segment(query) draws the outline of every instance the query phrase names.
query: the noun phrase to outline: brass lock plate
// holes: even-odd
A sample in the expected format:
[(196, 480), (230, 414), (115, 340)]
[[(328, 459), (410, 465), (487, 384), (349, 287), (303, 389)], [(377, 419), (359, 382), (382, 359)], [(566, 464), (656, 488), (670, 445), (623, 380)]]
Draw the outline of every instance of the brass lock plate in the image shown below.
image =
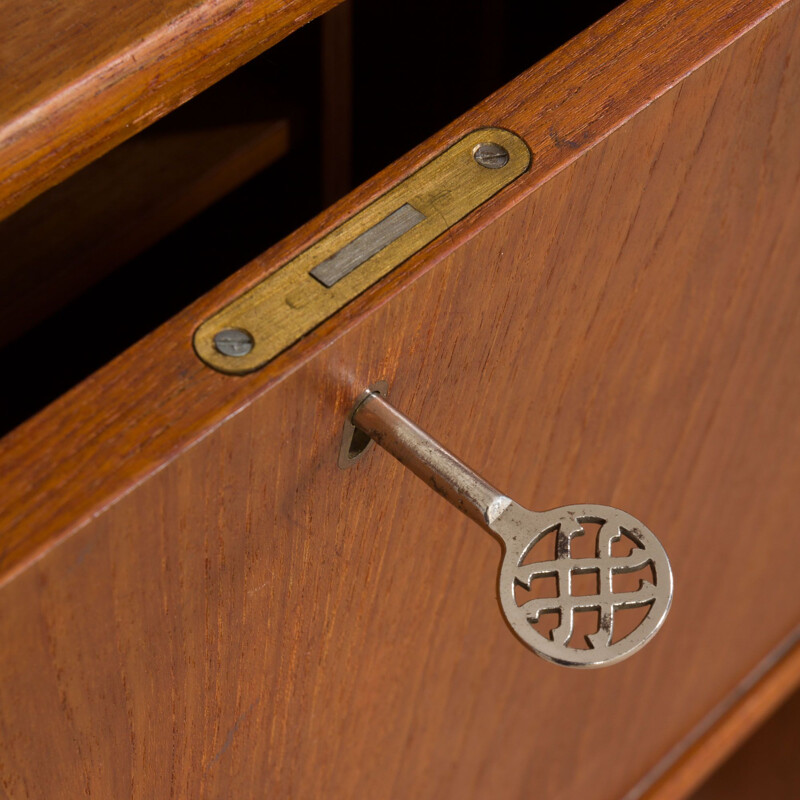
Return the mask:
[(486, 128), (473, 131), (200, 325), (194, 334), (194, 347), (199, 357), (208, 365), (227, 374), (245, 374), (262, 367), (526, 171), (532, 156), (523, 139), (504, 129)]

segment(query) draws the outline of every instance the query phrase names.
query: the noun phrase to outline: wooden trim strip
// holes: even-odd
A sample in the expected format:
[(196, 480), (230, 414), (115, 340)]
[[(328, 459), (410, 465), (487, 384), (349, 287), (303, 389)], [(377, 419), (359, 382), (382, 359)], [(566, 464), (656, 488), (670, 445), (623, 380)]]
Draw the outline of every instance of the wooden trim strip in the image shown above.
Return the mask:
[(624, 800), (680, 800), (690, 796), (800, 685), (800, 627), (776, 651), (769, 655), (711, 715), (705, 719), (691, 735), (683, 739), (677, 747), (664, 758), (658, 766), (625, 796)]

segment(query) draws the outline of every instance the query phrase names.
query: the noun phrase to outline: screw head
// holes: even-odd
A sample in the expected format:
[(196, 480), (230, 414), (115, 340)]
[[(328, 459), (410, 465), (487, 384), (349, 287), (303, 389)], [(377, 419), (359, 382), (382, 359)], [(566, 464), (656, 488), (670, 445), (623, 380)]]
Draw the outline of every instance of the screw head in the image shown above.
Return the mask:
[(254, 345), (254, 340), (251, 334), (247, 330), (236, 328), (230, 328), (218, 332), (214, 337), (214, 344), (216, 348), (221, 354), (231, 357), (242, 357), (250, 353)]
[(489, 142), (477, 145), (473, 150), (473, 157), (480, 166), (490, 169), (498, 169), (504, 167), (509, 161), (510, 156), (507, 150), (499, 144)]

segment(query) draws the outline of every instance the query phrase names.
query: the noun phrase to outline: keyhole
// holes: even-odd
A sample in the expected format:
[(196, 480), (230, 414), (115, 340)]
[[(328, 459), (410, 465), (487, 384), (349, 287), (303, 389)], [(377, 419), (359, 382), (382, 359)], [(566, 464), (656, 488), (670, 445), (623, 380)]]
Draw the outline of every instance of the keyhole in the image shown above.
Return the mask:
[(347, 454), (347, 458), (351, 461), (357, 459), (361, 456), (372, 441), (367, 434), (356, 428), (354, 428)]
[(378, 394), (388, 398), (389, 384), (384, 380), (380, 380), (371, 384), (358, 398), (348, 414), (343, 427), (342, 441), (339, 453), (338, 466), (344, 470), (356, 464), (374, 443), (370, 437), (352, 424), (352, 416), (361, 403), (371, 394)]

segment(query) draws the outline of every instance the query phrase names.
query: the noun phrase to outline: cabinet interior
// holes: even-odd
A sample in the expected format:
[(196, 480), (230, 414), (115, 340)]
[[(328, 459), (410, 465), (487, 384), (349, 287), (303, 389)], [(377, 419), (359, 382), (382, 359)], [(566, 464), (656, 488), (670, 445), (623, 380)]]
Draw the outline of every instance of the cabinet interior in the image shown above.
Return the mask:
[[(0, 435), (9, 431), (317, 213), (437, 131), (619, 4), (608, 0), (548, 7), (519, 0), (439, 0), (435, 7), (420, 0), (349, 0), (303, 28), (0, 223), (0, 367), (16, 388), (0, 394)], [(37, 354), (35, 371), (30, 366), (32, 352)]]

